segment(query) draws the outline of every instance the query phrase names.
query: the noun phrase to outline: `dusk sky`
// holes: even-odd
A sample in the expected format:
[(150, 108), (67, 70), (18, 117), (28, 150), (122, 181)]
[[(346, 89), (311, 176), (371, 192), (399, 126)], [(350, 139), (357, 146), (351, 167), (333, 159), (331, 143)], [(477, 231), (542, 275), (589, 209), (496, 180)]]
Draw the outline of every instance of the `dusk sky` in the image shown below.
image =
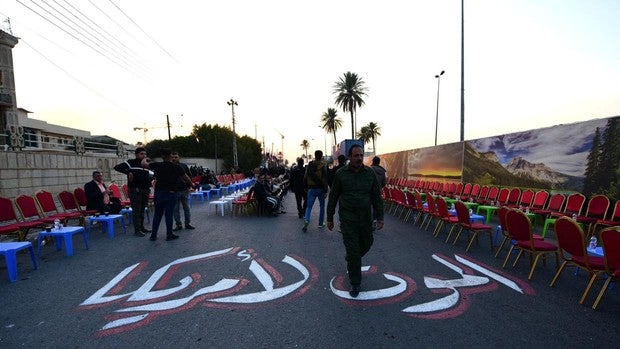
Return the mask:
[[(333, 137), (319, 128), (321, 114), (334, 105), (333, 85), (347, 70), (361, 75), (368, 89), (365, 105), (357, 111), (358, 129), (372, 121), (380, 125), (382, 135), (376, 142), (378, 154), (431, 146), (434, 142), (437, 99), (437, 74), (444, 69), (440, 87), (438, 144), (458, 142), (460, 125), (461, 2), (456, 0), (418, 1), (379, 1), (321, 0), (309, 2), (279, 1), (212, 1), (6, 0), (0, 9), (0, 27), (21, 39), (13, 51), (18, 106), (33, 112), (30, 117), (90, 131), (93, 135), (106, 134), (130, 143), (142, 141), (144, 134), (133, 127), (148, 127), (147, 140), (168, 138), (164, 125), (169, 114), (173, 135), (188, 135), (192, 125), (205, 123), (231, 126), (231, 110), (226, 101), (236, 99), (237, 133), (264, 140), (267, 150), (282, 151), (280, 133), (284, 135), (284, 156), (291, 161), (304, 152), (300, 145), (303, 139), (311, 141), (309, 152), (331, 146)], [(620, 115), (620, 25), (620, 1), (614, 0), (465, 0), (465, 136), (467, 140), (561, 124)], [(350, 116), (337, 108), (344, 125), (337, 135), (339, 140), (351, 137)]]

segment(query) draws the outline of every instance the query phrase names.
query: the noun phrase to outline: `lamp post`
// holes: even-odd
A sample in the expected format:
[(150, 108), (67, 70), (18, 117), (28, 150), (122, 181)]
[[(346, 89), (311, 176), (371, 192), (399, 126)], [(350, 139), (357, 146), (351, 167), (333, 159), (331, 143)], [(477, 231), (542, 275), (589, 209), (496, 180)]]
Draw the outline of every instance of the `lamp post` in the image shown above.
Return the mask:
[(237, 144), (236, 140), (235, 121), (235, 117), (234, 106), (238, 105), (238, 104), (235, 100), (231, 98), (232, 99), (226, 103), (230, 106), (231, 106), (232, 112), (232, 116), (233, 138), (233, 165), (235, 170), (239, 169), (238, 168)]
[(437, 94), (436, 113), (436, 121), (435, 140), (435, 146), (437, 145), (437, 141), (438, 123), (438, 112), (439, 100), (440, 84), (440, 80), (441, 76), (446, 72), (442, 70), (438, 75), (434, 75), (437, 80)]

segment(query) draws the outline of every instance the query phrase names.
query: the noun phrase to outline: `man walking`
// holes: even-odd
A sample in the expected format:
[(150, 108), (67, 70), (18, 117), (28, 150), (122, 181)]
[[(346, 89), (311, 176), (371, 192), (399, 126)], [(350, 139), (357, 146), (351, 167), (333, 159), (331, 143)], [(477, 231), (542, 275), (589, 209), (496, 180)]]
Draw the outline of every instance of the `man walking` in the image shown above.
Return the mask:
[(379, 184), (380, 188), (384, 188), (387, 183), (386, 173), (386, 169), (380, 165), (380, 158), (377, 156), (375, 156), (372, 161), (372, 165), (371, 167), (375, 173), (377, 177)]
[(139, 147), (135, 149), (135, 159), (128, 160), (115, 166), (113, 170), (126, 174), (127, 178), (128, 191), (132, 209), (132, 220), (134, 228), (134, 236), (144, 237), (146, 233), (152, 232), (144, 227), (144, 219), (145, 209), (147, 208), (150, 194), (151, 180), (149, 171), (141, 166), (142, 159), (146, 158), (147, 154), (145, 147)]
[(319, 219), (319, 228), (324, 228), (325, 202), (325, 197), (328, 189), (327, 168), (324, 160), (323, 159), (323, 154), (321, 150), (315, 150), (315, 159), (309, 163), (306, 169), (304, 180), (307, 186), (307, 203), (302, 231), (306, 232), (309, 224), (312, 208), (316, 199), (318, 198), (320, 206)]
[(377, 177), (371, 168), (363, 165), (363, 148), (358, 145), (352, 145), (348, 152), (349, 164), (345, 166), (339, 171), (335, 175), (330, 194), (327, 209), (327, 226), (330, 231), (334, 228), (333, 220), (337, 203), (339, 210), (340, 227), (346, 252), (347, 269), (351, 287), (349, 293), (351, 297), (357, 297), (361, 289), (361, 276), (362, 258), (369, 250), (373, 243), (371, 209), (375, 212), (377, 221), (376, 230), (382, 229), (384, 224), (384, 212)]
[[(172, 231), (179, 231), (183, 229), (181, 222), (180, 212), (181, 206), (183, 207), (184, 217), (185, 229), (196, 229), (191, 224), (191, 215), (189, 203), (189, 191), (191, 187), (186, 184), (183, 180), (179, 179), (179, 182), (176, 193), (177, 199), (174, 210), (174, 215), (175, 227)], [(176, 164), (182, 167), (186, 175), (191, 178), (191, 173), (188, 166), (185, 164), (180, 162), (180, 155), (176, 152), (172, 152), (171, 159), (172, 163)]]
[(307, 202), (306, 204), (306, 194), (304, 186), (303, 179), (305, 174), (304, 161), (302, 158), (297, 158), (297, 166), (291, 171), (290, 186), (291, 190), (295, 193), (296, 204), (298, 212), (299, 219), (304, 218)]

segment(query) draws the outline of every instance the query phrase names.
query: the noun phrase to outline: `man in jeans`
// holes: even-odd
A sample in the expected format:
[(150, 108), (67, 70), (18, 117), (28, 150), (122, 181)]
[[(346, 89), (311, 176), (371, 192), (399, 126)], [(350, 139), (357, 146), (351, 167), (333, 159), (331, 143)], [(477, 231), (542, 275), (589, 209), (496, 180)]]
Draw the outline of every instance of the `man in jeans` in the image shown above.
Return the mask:
[(328, 186), (327, 169), (326, 163), (323, 159), (323, 154), (321, 150), (315, 150), (315, 160), (311, 161), (306, 168), (304, 179), (307, 189), (307, 203), (302, 231), (306, 232), (309, 224), (312, 208), (315, 201), (318, 197), (320, 203), (319, 222), (319, 228), (325, 227), (324, 221), (325, 211), (325, 197), (327, 193)]
[[(175, 205), (174, 212), (175, 227), (172, 231), (178, 231), (183, 229), (183, 226), (181, 225), (180, 208), (183, 207), (184, 217), (185, 229), (196, 229), (190, 224), (191, 218), (191, 214), (189, 204), (189, 191), (190, 187), (186, 183), (179, 179), (179, 184), (176, 192), (177, 200)], [(180, 155), (176, 152), (172, 152), (171, 159), (172, 163), (176, 164), (183, 168), (186, 175), (191, 178), (190, 170), (186, 164), (180, 162)]]
[(147, 233), (152, 232), (144, 227), (144, 214), (148, 204), (151, 185), (151, 178), (149, 170), (141, 166), (142, 159), (146, 158), (147, 154), (145, 147), (139, 147), (135, 149), (135, 159), (131, 159), (119, 164), (113, 168), (117, 171), (127, 175), (128, 191), (132, 209), (132, 218), (135, 236), (143, 237)]

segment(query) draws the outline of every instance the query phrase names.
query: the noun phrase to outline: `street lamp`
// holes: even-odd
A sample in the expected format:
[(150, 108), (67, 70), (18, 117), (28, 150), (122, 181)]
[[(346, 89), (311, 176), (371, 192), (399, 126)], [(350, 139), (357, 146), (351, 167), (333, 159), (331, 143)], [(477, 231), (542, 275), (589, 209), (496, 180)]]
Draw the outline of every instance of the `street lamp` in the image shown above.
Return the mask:
[(238, 104), (235, 100), (231, 98), (232, 99), (226, 103), (230, 106), (231, 106), (232, 111), (232, 115), (233, 137), (233, 164), (235, 171), (238, 169), (238, 164), (237, 147), (235, 125), (235, 117), (234, 106), (238, 105)]
[(441, 76), (446, 72), (442, 70), (438, 75), (434, 75), (437, 80), (437, 95), (436, 114), (436, 121), (435, 140), (435, 146), (437, 145), (437, 141), (438, 121), (438, 113), (439, 101), (440, 81)]

